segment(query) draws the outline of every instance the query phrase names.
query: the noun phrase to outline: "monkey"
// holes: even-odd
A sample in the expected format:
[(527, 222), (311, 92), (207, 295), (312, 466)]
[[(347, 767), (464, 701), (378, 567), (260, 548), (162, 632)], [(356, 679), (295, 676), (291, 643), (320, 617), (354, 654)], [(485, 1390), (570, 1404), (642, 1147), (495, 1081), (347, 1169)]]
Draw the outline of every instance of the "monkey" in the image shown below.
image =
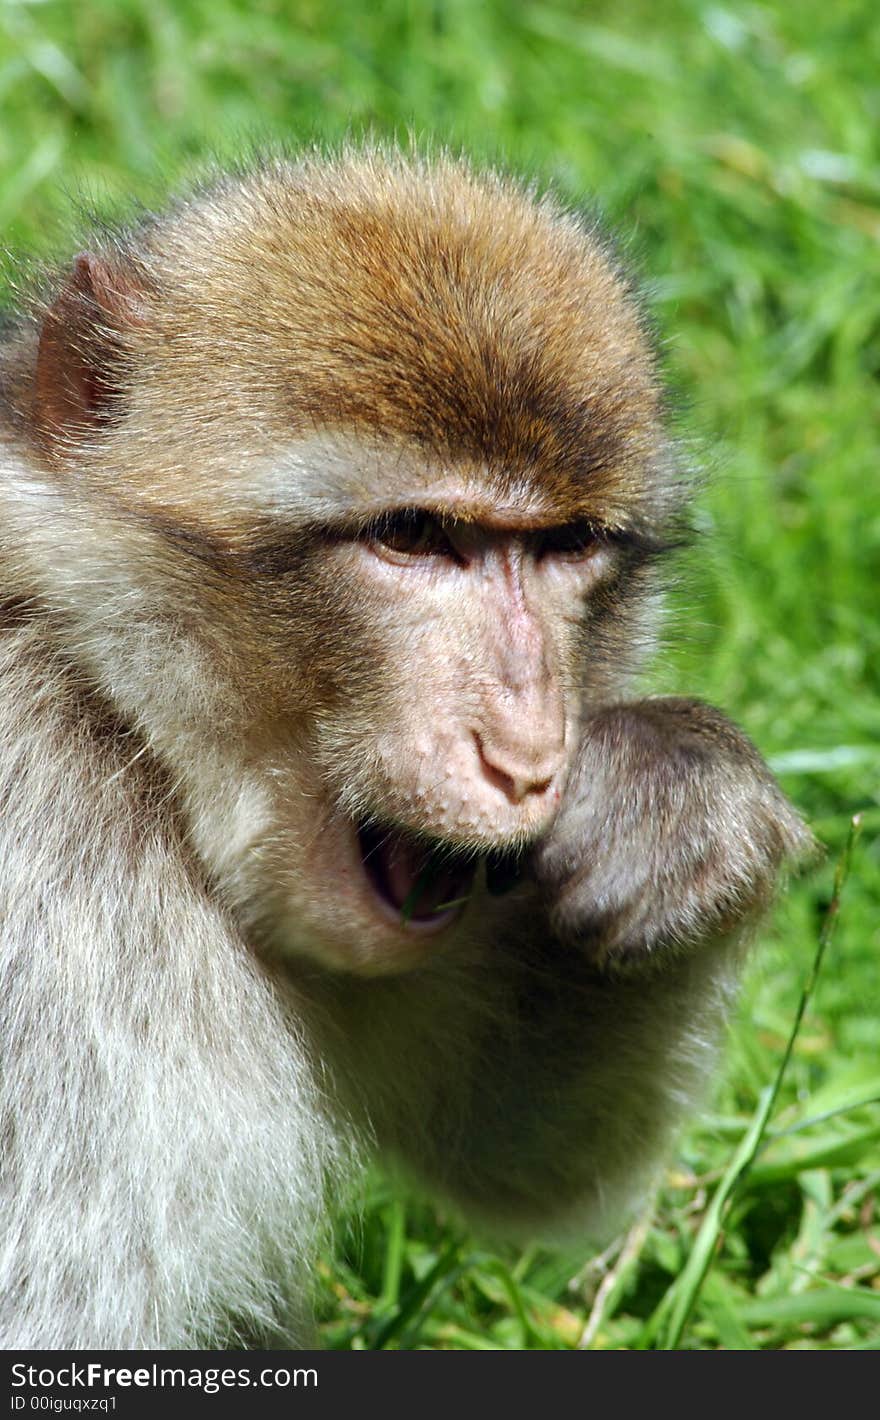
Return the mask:
[(640, 298), (603, 231), (554, 197), (461, 158), (366, 147), (259, 162), (210, 178), (160, 213), (96, 235), (14, 318), (0, 356), (0, 988), (2, 1191), (0, 1339), (6, 1348), (212, 1348), (313, 1345), (314, 1257), (371, 1156), (495, 1236), (606, 1236), (639, 1202), (712, 1072), (749, 941), (783, 870), (806, 857), (811, 837), (750, 741), (719, 711), (698, 701), (644, 695), (639, 678), (656, 641), (666, 568), (687, 530), (693, 478), (677, 452), (654, 338)]

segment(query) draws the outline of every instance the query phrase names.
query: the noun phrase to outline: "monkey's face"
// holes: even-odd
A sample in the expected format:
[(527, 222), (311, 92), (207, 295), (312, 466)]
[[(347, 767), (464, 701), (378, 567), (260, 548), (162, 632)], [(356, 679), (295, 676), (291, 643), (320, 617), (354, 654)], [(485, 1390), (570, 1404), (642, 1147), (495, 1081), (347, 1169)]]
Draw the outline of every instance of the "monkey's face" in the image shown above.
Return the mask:
[(486, 476), (431, 473), (407, 479), (399, 471), (394, 496), (384, 502), (373, 493), (298, 537), (293, 552), (276, 535), (250, 552), (252, 625), (237, 642), (253, 687), (249, 708), (241, 711), (230, 752), (248, 762), (237, 773), (254, 784), (263, 809), (252, 833), (235, 831), (226, 793), (200, 808), (202, 852), (227, 884), (248, 932), (281, 956), (312, 956), (332, 966), (369, 973), (407, 970), (453, 941), (487, 905), (484, 890), (549, 828), (560, 805), (578, 743), (581, 710), (605, 690), (610, 673), (599, 627), (628, 552), (623, 539), (591, 518), (563, 521), (538, 488), (503, 489)]

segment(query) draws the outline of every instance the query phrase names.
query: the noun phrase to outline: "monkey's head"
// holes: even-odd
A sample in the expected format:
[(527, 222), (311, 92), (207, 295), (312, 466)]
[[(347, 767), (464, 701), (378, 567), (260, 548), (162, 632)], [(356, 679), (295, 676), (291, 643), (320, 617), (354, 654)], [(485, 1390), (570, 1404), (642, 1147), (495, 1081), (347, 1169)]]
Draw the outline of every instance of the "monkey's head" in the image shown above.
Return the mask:
[(662, 402), (652, 354), (630, 290), (597, 233), (550, 201), (450, 160), (428, 163), (372, 153), (267, 168), (200, 193), (173, 212), (78, 258), (41, 319), (27, 424), (46, 471), (82, 537), (75, 550), (58, 543), (57, 613), (75, 620), (84, 660), (123, 718), (138, 729), (169, 771), (193, 848), (255, 944), (365, 974), (409, 969), (465, 931), (485, 859), (522, 850), (549, 829), (565, 788), (585, 709), (617, 695), (649, 635), (656, 555), (673, 531), (683, 498), (662, 428)]

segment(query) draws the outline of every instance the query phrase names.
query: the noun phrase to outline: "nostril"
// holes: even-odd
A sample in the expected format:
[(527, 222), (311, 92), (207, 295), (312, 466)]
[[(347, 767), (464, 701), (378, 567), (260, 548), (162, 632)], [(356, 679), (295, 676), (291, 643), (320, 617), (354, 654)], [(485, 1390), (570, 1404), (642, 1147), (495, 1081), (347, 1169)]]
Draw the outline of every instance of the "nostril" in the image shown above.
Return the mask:
[(549, 788), (558, 766), (555, 756), (552, 766), (548, 763), (545, 755), (543, 762), (529, 764), (525, 756), (520, 759), (511, 752), (487, 745), (479, 733), (475, 732), (474, 736), (484, 777), (515, 803), (520, 803), (529, 796), (542, 794)]

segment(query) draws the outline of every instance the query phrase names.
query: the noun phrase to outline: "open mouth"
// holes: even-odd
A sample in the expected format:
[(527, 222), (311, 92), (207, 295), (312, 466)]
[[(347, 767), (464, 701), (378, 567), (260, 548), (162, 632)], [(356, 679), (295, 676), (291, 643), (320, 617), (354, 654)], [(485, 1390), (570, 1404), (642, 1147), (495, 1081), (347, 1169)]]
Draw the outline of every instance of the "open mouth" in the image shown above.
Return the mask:
[(392, 917), (397, 924), (420, 930), (439, 930), (458, 918), (468, 902), (479, 867), (485, 861), (487, 888), (492, 895), (500, 895), (512, 889), (522, 878), (521, 860), (515, 853), (495, 851), (483, 856), (435, 843), (394, 826), (362, 823), (356, 832), (365, 875), (386, 915)]
[(357, 835), (365, 874), (379, 900), (398, 923), (422, 928), (446, 926), (461, 914), (469, 897), (479, 862), (475, 855), (436, 845), (397, 827), (372, 825), (360, 825)]

